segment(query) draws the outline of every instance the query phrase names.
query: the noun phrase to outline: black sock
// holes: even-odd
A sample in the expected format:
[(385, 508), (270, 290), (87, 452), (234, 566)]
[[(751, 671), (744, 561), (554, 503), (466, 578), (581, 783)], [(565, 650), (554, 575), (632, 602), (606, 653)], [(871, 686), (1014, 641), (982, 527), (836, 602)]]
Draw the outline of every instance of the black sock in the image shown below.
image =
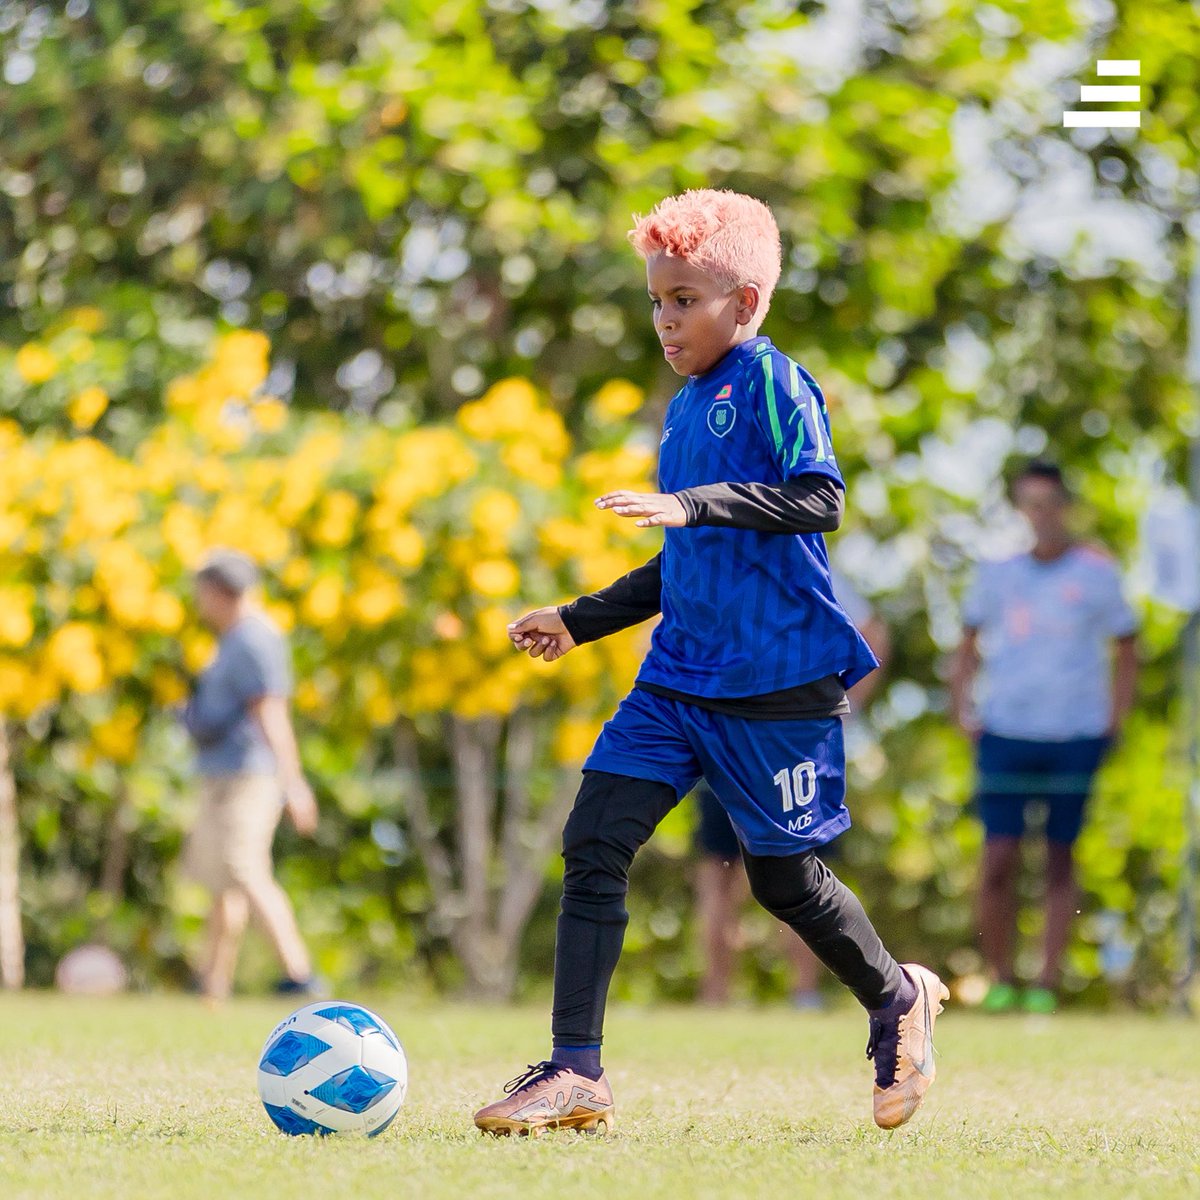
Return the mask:
[(556, 1046), (552, 1049), (551, 1062), (563, 1066), (592, 1080), (598, 1080), (602, 1073), (600, 1044), (586, 1046)]

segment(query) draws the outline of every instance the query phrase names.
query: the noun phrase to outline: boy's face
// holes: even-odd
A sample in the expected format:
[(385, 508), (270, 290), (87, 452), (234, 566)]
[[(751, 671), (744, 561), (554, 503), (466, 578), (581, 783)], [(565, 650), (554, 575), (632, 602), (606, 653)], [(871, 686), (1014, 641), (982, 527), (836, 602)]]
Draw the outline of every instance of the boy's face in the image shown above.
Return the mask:
[(735, 345), (753, 336), (755, 315), (758, 305), (758, 290), (752, 285), (724, 292), (711, 276), (681, 258), (660, 252), (647, 259), (647, 286), (654, 310), (654, 325), (668, 362), (678, 375), (699, 375), (710, 369)]

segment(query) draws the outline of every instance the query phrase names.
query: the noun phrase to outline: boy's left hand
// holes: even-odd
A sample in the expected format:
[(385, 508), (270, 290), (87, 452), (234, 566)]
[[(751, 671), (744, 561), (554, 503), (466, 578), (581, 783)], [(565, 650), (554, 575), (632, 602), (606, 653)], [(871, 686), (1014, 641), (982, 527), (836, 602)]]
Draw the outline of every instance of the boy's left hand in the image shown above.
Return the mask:
[(640, 527), (686, 527), (687, 515), (681, 501), (674, 494), (646, 494), (627, 491), (616, 491), (602, 496), (595, 501), (596, 508), (610, 509), (620, 516), (630, 518), (638, 518), (635, 523)]

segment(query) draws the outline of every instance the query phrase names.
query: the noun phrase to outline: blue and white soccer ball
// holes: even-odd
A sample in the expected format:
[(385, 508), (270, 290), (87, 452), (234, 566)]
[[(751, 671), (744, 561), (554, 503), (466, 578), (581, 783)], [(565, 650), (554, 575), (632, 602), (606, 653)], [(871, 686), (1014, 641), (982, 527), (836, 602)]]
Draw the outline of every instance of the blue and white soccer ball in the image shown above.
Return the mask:
[(279, 1024), (267, 1038), (258, 1065), (258, 1091), (270, 1119), (287, 1135), (363, 1132), (374, 1138), (391, 1124), (404, 1102), (407, 1088), (407, 1064), (405, 1054), (394, 1032), (380, 1017), (360, 1005), (341, 1001), (323, 1001), (299, 1009)]

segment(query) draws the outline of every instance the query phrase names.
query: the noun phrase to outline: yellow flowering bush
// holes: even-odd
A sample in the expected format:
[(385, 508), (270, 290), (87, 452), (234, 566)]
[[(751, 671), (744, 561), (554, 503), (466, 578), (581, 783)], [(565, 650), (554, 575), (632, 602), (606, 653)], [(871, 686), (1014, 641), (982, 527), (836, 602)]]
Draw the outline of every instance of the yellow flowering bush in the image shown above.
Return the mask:
[[(280, 400), (258, 396), (268, 371), (269, 342), (259, 333), (241, 331), (219, 340), (209, 361), (167, 385), (166, 419), (125, 454), (86, 434), (108, 406), (103, 388), (82, 388), (69, 407), (76, 434), (23, 434), (12, 422), (0, 422), (0, 664), (0, 713), (19, 722), (54, 707), (90, 752), (119, 763), (132, 758), (131, 740), (186, 694), (185, 676), (203, 667), (213, 644), (188, 618), (189, 575), (210, 547), (231, 546), (249, 553), (263, 567), (269, 611), (294, 639), (303, 711), (323, 729), (362, 745), (399, 715), (453, 711), (463, 716), (504, 715), (523, 705), (539, 705), (567, 731), (550, 739), (561, 762), (577, 761), (587, 751), (585, 736), (631, 682), (647, 635), (645, 629), (580, 649), (553, 667), (515, 653), (504, 626), (523, 612), (605, 584), (656, 552), (656, 537), (594, 509), (591, 501), (601, 489), (650, 487), (651, 454), (625, 440), (579, 453), (560, 419), (526, 379), (504, 379), (445, 424), (391, 431), (328, 416), (293, 418)], [(17, 355), (16, 369), (33, 384), (54, 372), (53, 354), (32, 342)], [(613, 419), (641, 404), (631, 384), (616, 383), (594, 400)], [(73, 326), (86, 333), (98, 320), (85, 314)]]
[[(210, 357), (165, 386), (164, 418), (128, 443), (112, 442), (109, 393), (98, 384), (81, 384), (60, 365), (92, 339), (97, 319), (76, 315), (50, 342), (20, 348), (8, 369), (32, 389), (60, 388), (63, 420), (30, 432), (0, 418), (0, 718), (20, 761), (20, 812), (34, 854), (50, 852), (57, 830), (69, 821), (76, 854), (121, 854), (126, 830), (152, 877), (175, 857), (184, 817), (188, 747), (174, 711), (214, 652), (214, 640), (190, 615), (191, 573), (213, 546), (240, 548), (262, 566), (265, 610), (291, 638), (296, 675), (295, 704), (304, 757), (323, 796), (330, 850), (311, 849), (297, 864), (346, 927), (360, 919), (361, 902), (341, 898), (345, 871), (379, 859), (371, 821), (405, 820), (390, 769), (400, 740), (413, 730), (433, 781), (448, 773), (446, 729), (486, 742), (486, 730), (507, 721), (537, 730), (525, 797), (503, 838), (510, 870), (513, 839), (531, 839), (530, 869), (541, 872), (545, 854), (537, 821), (557, 822), (563, 796), (603, 721), (632, 683), (649, 631), (635, 628), (547, 664), (513, 650), (505, 626), (523, 613), (610, 582), (654, 554), (662, 537), (594, 509), (595, 495), (614, 488), (649, 489), (652, 457), (620, 422), (635, 400), (627, 387), (603, 394), (603, 435), (577, 447), (556, 412), (526, 379), (504, 379), (443, 424), (386, 430), (355, 417), (294, 414), (283, 401), (263, 394), (270, 346), (261, 334), (240, 331), (220, 340)], [(156, 944), (176, 916), (162, 885), (149, 914), (124, 901), (125, 947)], [(36, 869), (25, 880), (28, 911), (54, 913), (61, 900), (29, 896), (42, 877)], [(456, 793), (439, 792), (440, 819), (452, 825)], [(66, 941), (72, 931), (56, 917), (46, 927)], [(486, 770), (498, 780), (504, 769), (495, 757)]]

